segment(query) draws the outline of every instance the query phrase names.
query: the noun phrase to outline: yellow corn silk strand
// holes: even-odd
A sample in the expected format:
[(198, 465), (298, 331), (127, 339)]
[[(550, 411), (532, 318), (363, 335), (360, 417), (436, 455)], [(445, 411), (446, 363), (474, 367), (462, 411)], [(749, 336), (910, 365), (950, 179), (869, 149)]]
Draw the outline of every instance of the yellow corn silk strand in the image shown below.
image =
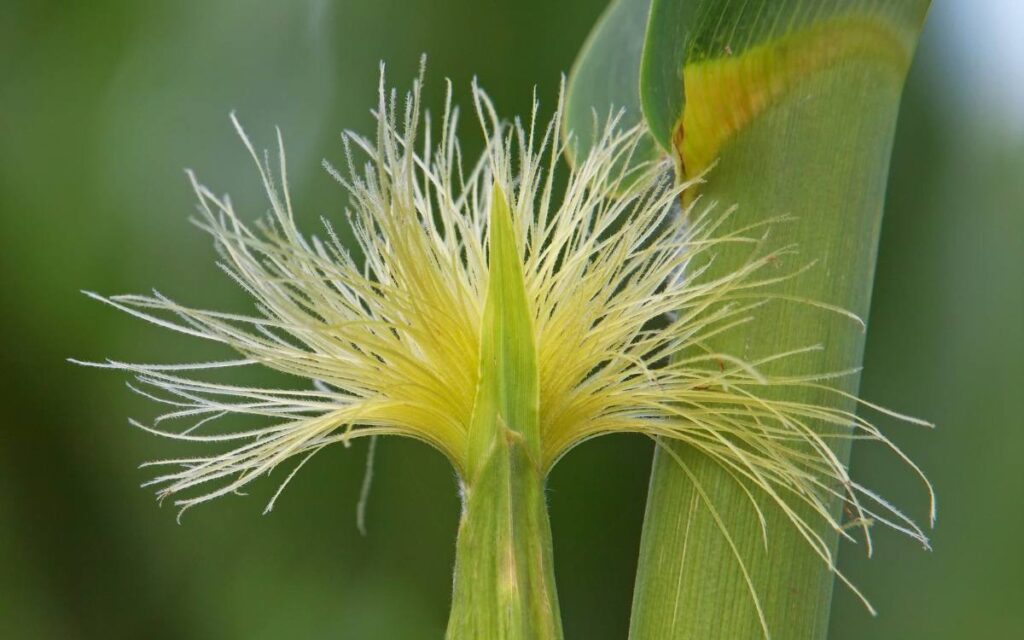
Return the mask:
[[(223, 446), (219, 452), (149, 463), (164, 470), (151, 481), (161, 498), (172, 497), (181, 510), (235, 491), (294, 457), (299, 461), (267, 505), (268, 511), (300, 465), (325, 446), (374, 435), (403, 435), (429, 443), (445, 454), (459, 474), (464, 501), (449, 638), (560, 638), (544, 487), (549, 468), (577, 443), (606, 433), (630, 432), (687, 443), (729, 472), (749, 495), (765, 495), (782, 506), (818, 553), (821, 542), (793, 505), (802, 504), (837, 530), (842, 528), (828, 507), (837, 495), (862, 519), (888, 523), (923, 542), (924, 534), (913, 522), (853, 482), (829, 445), (829, 439), (855, 436), (892, 445), (870, 422), (840, 409), (773, 400), (772, 390), (782, 386), (826, 387), (845, 371), (776, 379), (759, 371), (764, 364), (796, 355), (803, 349), (752, 362), (706, 349), (706, 341), (756, 322), (759, 307), (794, 302), (772, 299), (766, 288), (805, 269), (785, 242), (773, 242), (769, 233), (785, 237), (787, 218), (773, 218), (724, 233), (731, 211), (693, 205), (680, 214), (680, 195), (693, 184), (675, 184), (666, 164), (629, 162), (644, 131), (623, 129), (614, 117), (595, 130), (591, 151), (575, 163), (556, 195), (555, 174), (570, 137), (560, 131), (562, 100), (550, 125), (538, 124), (537, 108), (526, 124), (503, 125), (485, 94), (474, 86), (472, 99), (487, 142), (481, 160), (464, 169), (450, 90), (435, 145), (421, 120), (419, 82), (400, 111), (381, 81), (376, 139), (345, 133), (346, 172), (325, 165), (350, 196), (347, 222), (364, 258), (356, 260), (327, 220), (323, 237), (304, 236), (296, 226), (279, 132), (276, 170), (235, 124), (255, 163), (272, 211), (269, 218), (252, 227), (237, 214), (229, 201), (191, 179), (199, 201), (199, 225), (212, 235), (224, 269), (255, 301), (255, 312), (245, 315), (184, 306), (162, 295), (95, 297), (128, 313), (178, 332), (222, 344), (241, 356), (215, 363), (139, 364), (110, 361), (101, 365), (135, 374), (139, 391), (170, 408), (143, 429), (169, 438)], [(287, 374), (301, 383), (276, 389), (210, 381), (208, 370), (257, 365)], [(716, 252), (727, 245), (747, 252), (747, 260), (726, 274), (707, 275)], [(222, 419), (241, 416), (255, 423), (248, 431), (217, 428)], [(843, 313), (837, 310), (805, 303), (808, 313)]]

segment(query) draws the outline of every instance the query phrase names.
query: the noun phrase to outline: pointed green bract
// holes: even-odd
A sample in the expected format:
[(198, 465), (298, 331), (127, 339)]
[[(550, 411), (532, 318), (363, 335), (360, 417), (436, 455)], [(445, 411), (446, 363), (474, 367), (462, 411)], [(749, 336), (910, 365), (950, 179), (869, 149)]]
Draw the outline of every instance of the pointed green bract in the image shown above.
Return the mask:
[(489, 234), (488, 284), (481, 331), (478, 387), (469, 434), (466, 480), (473, 483), (478, 468), (489, 455), (496, 442), (505, 439), (507, 431), (520, 441), (526, 454), (540, 461), (539, 396), (536, 347), (530, 308), (527, 301), (521, 259), (507, 199), (501, 188), (495, 184), (492, 193)]
[(544, 495), (544, 475), (540, 458), (539, 399), (537, 359), (532, 314), (526, 295), (520, 252), (506, 195), (496, 183), (491, 194), (487, 291), (481, 328), (479, 384), (470, 427), (466, 472), (463, 489), (464, 507), (458, 535), (453, 603), (447, 638), (469, 640), (484, 638), (516, 640), (562, 638), (552, 564), (551, 536)]

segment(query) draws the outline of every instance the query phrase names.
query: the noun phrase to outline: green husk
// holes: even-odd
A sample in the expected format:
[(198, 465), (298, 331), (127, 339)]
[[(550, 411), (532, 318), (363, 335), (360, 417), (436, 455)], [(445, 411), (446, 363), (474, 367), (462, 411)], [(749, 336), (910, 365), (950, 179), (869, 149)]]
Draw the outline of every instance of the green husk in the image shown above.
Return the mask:
[(494, 187), (491, 208), (489, 279), (482, 326), (479, 387), (473, 413), (463, 491), (463, 511), (458, 533), (453, 600), (447, 635), (449, 639), (472, 640), (491, 637), (498, 640), (557, 639), (562, 637), (553, 570), (550, 526), (544, 496), (544, 478), (540, 457), (538, 374), (532, 322), (508, 204), (499, 186)]
[[(624, 48), (623, 56), (640, 64), (640, 99), (645, 119), (655, 139), (673, 158), (679, 180), (706, 173), (706, 182), (686, 197), (738, 208), (721, 233), (776, 215), (791, 214), (796, 221), (775, 232), (781, 245), (797, 244), (800, 254), (790, 266), (815, 262), (813, 269), (777, 284), (772, 294), (838, 306), (867, 318), (892, 138), (903, 82), (927, 8), (927, 0), (858, 1), (800, 0), (653, 0), (641, 60)], [(631, 637), (641, 640), (657, 638), (823, 638), (826, 632), (834, 576), (777, 506), (763, 496), (755, 496), (766, 519), (767, 541), (744, 488), (704, 456), (681, 444), (661, 443), (655, 454), (633, 603)], [(813, 344), (824, 348), (772, 364), (769, 373), (780, 375), (840, 371), (861, 365), (864, 331), (855, 323), (796, 304), (776, 303), (759, 310), (756, 324), (711, 340), (707, 348), (751, 361)], [(790, 388), (777, 392), (780, 399), (837, 406), (836, 396)], [(719, 253), (713, 271), (727, 274), (743, 257), (726, 249)], [(571, 79), (570, 95), (601, 96), (585, 76)], [(841, 390), (856, 393), (858, 380), (853, 375), (835, 383)], [(837, 534), (821, 525), (821, 534), (836, 548)], [(840, 441), (834, 446), (842, 460), (848, 459), (848, 447)], [(647, 0), (619, 0), (620, 5), (644, 6)], [(578, 129), (585, 123), (570, 120), (569, 126)]]

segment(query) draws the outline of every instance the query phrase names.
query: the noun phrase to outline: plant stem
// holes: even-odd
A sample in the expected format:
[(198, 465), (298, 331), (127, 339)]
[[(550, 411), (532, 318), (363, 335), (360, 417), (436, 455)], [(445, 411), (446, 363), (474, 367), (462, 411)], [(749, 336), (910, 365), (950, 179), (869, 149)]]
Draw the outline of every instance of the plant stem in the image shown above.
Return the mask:
[(464, 507), (458, 534), (453, 602), (447, 635), (448, 639), (560, 639), (562, 635), (554, 579), (550, 528), (544, 496), (541, 471), (528, 454), (519, 435), (507, 429), (504, 437), (495, 441), (490, 453), (482, 463), (473, 484), (464, 488)]

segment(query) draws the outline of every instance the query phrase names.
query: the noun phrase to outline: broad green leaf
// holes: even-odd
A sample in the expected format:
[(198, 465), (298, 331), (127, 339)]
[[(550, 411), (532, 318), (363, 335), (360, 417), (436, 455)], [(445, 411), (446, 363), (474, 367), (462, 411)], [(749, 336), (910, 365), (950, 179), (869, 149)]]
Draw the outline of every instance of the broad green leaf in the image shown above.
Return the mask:
[[(739, 206), (722, 233), (780, 214), (792, 214), (796, 220), (773, 232), (779, 245), (795, 244), (800, 252), (789, 267), (816, 262), (806, 274), (778, 283), (772, 293), (835, 305), (867, 318), (889, 158), (902, 87), (928, 3), (922, 0), (856, 1), (824, 0), (653, 0), (641, 73), (643, 112), (656, 138), (674, 153), (681, 179), (707, 172), (700, 190), (705, 202)], [(715, 463), (685, 446), (667, 445), (656, 453), (645, 521), (634, 600), (631, 637), (644, 640), (658, 638), (824, 638), (834, 576), (780, 509), (762, 496), (753, 496), (765, 516), (766, 541), (758, 514), (745, 490)], [(839, 317), (830, 317), (795, 304), (776, 303), (761, 309), (747, 330), (710, 339), (707, 348), (750, 361), (814, 344), (825, 348), (770, 365), (773, 375), (791, 375), (844, 370), (860, 366), (865, 338), (860, 327)], [(779, 399), (820, 404), (836, 402), (825, 395), (779, 389)], [(736, 268), (744, 253), (722, 250), (711, 271), (725, 273)], [(817, 530), (830, 554), (836, 550), (837, 535), (823, 526)], [(855, 394), (858, 380), (851, 375), (837, 385)], [(848, 459), (848, 447), (835, 445), (840, 460)]]

